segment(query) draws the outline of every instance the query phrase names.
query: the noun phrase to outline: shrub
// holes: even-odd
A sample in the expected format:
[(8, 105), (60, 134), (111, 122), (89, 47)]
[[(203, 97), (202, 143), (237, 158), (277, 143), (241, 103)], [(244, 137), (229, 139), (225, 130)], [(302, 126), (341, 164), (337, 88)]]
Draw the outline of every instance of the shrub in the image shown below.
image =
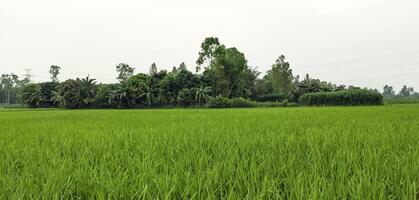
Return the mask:
[(287, 99), (282, 101), (283, 102), (260, 102), (252, 101), (248, 99), (241, 98), (237, 98), (229, 99), (221, 96), (217, 96), (210, 99), (207, 105), (210, 108), (242, 108), (263, 107), (295, 107), (299, 105), (295, 103), (288, 103)]
[(230, 106), (233, 108), (246, 108), (255, 107), (257, 106), (257, 102), (252, 101), (247, 99), (241, 98), (232, 98), (234, 99), (230, 99)]
[(381, 94), (375, 91), (368, 90), (362, 89), (352, 89), (348, 90), (345, 90), (333, 92), (307, 93), (300, 97), (299, 102), (305, 105), (379, 105), (383, 104), (383, 98)]
[(289, 103), (288, 100), (284, 100), (281, 102), (258, 102), (258, 107), (298, 107), (298, 104), (296, 103)]
[(287, 97), (286, 95), (280, 94), (268, 94), (264, 95), (260, 95), (252, 99), (259, 102), (280, 102), (284, 101)]
[(237, 98), (229, 99), (221, 96), (217, 96), (217, 97), (210, 98), (210, 99), (207, 105), (210, 108), (245, 108), (256, 107), (258, 103), (247, 99), (241, 98)]
[(230, 99), (220, 96), (215, 96), (217, 97), (210, 98), (208, 104), (207, 104), (209, 108), (229, 108), (231, 107), (230, 103)]

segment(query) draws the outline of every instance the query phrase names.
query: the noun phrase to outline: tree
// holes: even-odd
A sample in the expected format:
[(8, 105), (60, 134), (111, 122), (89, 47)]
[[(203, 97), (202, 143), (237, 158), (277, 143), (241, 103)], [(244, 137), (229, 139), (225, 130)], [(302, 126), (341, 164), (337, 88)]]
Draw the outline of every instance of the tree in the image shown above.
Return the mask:
[(58, 76), (60, 72), (61, 68), (60, 67), (56, 65), (52, 65), (50, 68), (49, 73), (51, 77), (52, 82), (58, 82)]
[(128, 93), (128, 97), (130, 100), (130, 104), (138, 107), (139, 106), (141, 107), (145, 105), (150, 106), (153, 104), (154, 98), (152, 89), (150, 83), (151, 85), (151, 77), (146, 74), (140, 73), (133, 76), (127, 81)]
[(39, 83), (41, 99), (40, 104), (39, 102), (39, 107), (51, 107), (56, 106), (52, 98), (53, 98), (53, 90), (54, 92), (59, 84), (58, 82), (42, 82), (44, 83)]
[(70, 79), (63, 82), (58, 86), (58, 90), (54, 95), (54, 100), (59, 100), (62, 102), (56, 102), (65, 108), (73, 109), (90, 107), (94, 101), (95, 97), (96, 89), (96, 83), (95, 79), (91, 79), (87, 76), (86, 78), (82, 79), (77, 78), (76, 80)]
[(152, 76), (156, 74), (157, 74), (158, 70), (157, 71), (157, 67), (155, 63), (152, 63), (151, 67), (150, 65), (149, 75)]
[(1, 80), (2, 90), (3, 88), (6, 92), (6, 98), (5, 102), (6, 104), (10, 104), (11, 102), (11, 92), (12, 88), (18, 85), (19, 83), (19, 79), (17, 75), (12, 73), (10, 74), (2, 74), (1, 76)]
[(201, 51), (199, 52), (199, 56), (196, 62), (197, 66), (196, 68), (196, 72), (199, 72), (202, 68), (203, 67), (208, 67), (212, 64), (214, 59), (219, 52), (221, 46), (219, 41), (218, 38), (214, 37), (207, 37), (201, 44)]
[(28, 106), (31, 108), (36, 108), (40, 106), (42, 99), (42, 97), (41, 88), (39, 84), (29, 84), (25, 86), (24, 86), (20, 92), (20, 97), (23, 104)]
[(285, 57), (286, 56), (282, 55), (276, 60), (276, 62), (272, 67), (272, 72), (271, 70), (272, 76), (273, 91), (274, 93), (290, 95), (292, 91), (292, 82), (294, 78), (292, 72), (290, 68), (290, 64), (287, 62), (285, 62)]
[(133, 75), (135, 68), (130, 67), (128, 64), (124, 63), (121, 63), (116, 66), (116, 70), (118, 73), (117, 81), (118, 79), (120, 82), (124, 82), (128, 80)]
[(178, 70), (187, 70), (186, 64), (183, 62), (182, 62), (179, 67)]
[(195, 89), (195, 100), (200, 106), (203, 103), (207, 102), (210, 96), (210, 94), (212, 91), (210, 87), (206, 87), (202, 86), (200, 87)]
[(173, 73), (177, 73), (178, 71), (178, 70), (175, 65), (174, 67), (173, 65), (171, 73), (172, 72)]
[(411, 96), (414, 92), (414, 91), (413, 87), (408, 87), (405, 85), (404, 85), (399, 93), (399, 96), (406, 97)]
[(186, 88), (182, 88), (178, 93), (177, 98), (177, 104), (180, 106), (188, 106), (193, 105), (194, 102), (193, 99), (194, 92), (193, 89)]
[(96, 79), (92, 79), (88, 76), (82, 79), (77, 79), (78, 83), (79, 81), (80, 89), (79, 87), (80, 96), (82, 99), (84, 108), (85, 107), (89, 107), (94, 101), (96, 90)]
[(128, 85), (124, 83), (120, 84), (117, 84), (115, 88), (111, 89), (110, 93), (109, 91), (109, 96), (108, 101), (109, 105), (116, 108), (128, 108), (130, 107), (129, 90)]
[(218, 41), (218, 38), (214, 38), (206, 38), (201, 45), (201, 49), (197, 62), (197, 72), (204, 66), (206, 73), (212, 77), (212, 82), (213, 88), (217, 95), (221, 95), (229, 98), (234, 97), (240, 96), (243, 89), (249, 89), (252, 85), (240, 84), (241, 83), (245, 83), (249, 84), (249, 82), (245, 79), (250, 77), (245, 74), (249, 72), (249, 68), (247, 65), (247, 61), (243, 53), (239, 52), (236, 47), (227, 48)]
[(386, 97), (391, 97), (395, 96), (395, 92), (392, 86), (386, 85), (383, 87), (383, 96)]
[(167, 103), (171, 105), (176, 105), (178, 94), (180, 90), (186, 88), (186, 89), (190, 89), (196, 87), (198, 87), (199, 83), (199, 81), (198, 77), (191, 72), (187, 70), (182, 70), (175, 73), (169, 73), (158, 83), (159, 91), (159, 97), (161, 102), (163, 102)]

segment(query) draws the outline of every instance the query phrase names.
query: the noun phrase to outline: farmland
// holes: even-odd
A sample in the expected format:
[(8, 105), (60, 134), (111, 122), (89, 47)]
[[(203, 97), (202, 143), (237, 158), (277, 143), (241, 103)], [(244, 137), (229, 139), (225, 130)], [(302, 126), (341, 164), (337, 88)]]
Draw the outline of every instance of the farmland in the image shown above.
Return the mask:
[(258, 108), (248, 109), (166, 109), (120, 110), (38, 110), (0, 109), (0, 199), (33, 198), (85, 198), (206, 199), (334, 199), (338, 198), (361, 199), (417, 199), (419, 194), (419, 104), (405, 105), (350, 107)]

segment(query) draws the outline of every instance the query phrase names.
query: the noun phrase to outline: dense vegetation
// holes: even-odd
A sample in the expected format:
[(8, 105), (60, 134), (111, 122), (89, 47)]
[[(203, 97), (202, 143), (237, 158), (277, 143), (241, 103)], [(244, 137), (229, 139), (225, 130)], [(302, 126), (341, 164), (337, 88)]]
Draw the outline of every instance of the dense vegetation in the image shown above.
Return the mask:
[(300, 103), (307, 105), (379, 105), (383, 104), (383, 98), (381, 94), (375, 91), (358, 89), (352, 89), (350, 90), (345, 90), (333, 92), (327, 92), (311, 93), (305, 94), (300, 97)]
[(391, 104), (404, 104), (415, 103), (419, 103), (419, 93), (414, 91), (413, 87), (407, 87), (405, 84), (397, 95), (393, 88), (394, 87), (387, 85), (385, 85), (383, 89), (383, 93), (384, 99), (385, 102)]
[(392, 105), (393, 106), (266, 109), (261, 108), (217, 110), (202, 109), (120, 110), (25, 110), (0, 110), (0, 199), (146, 199), (338, 199), (417, 199), (419, 192), (419, 140), (419, 105)]
[[(155, 62), (151, 65), (148, 73), (136, 73), (134, 68), (125, 63), (120, 63), (116, 67), (118, 83), (109, 84), (99, 83), (91, 77), (71, 79), (60, 82), (58, 78), (61, 67), (54, 65), (50, 67), (51, 82), (32, 83), (27, 79), (19, 80), (15, 74), (4, 74), (1, 80), (0, 103), (15, 103), (19, 102), (33, 108), (41, 107), (45, 108), (58, 107), (74, 109), (81, 108), (133, 108), (156, 107), (217, 107), (209, 104), (210, 100), (214, 102), (223, 98), (231, 99), (222, 107), (243, 107), (246, 100), (247, 107), (264, 106), (284, 106), (280, 102), (290, 102), (297, 103), (301, 96), (310, 93), (325, 93), (350, 90), (359, 88), (351, 86), (338, 85), (312, 78), (307, 74), (301, 81), (299, 76), (293, 75), (290, 65), (282, 54), (262, 78), (258, 77), (262, 74), (248, 64), (244, 54), (234, 47), (227, 47), (219, 42), (218, 38), (210, 38), (204, 40), (201, 45), (195, 73), (189, 71), (184, 63), (170, 71), (164, 70), (159, 71)], [(409, 92), (413, 94), (413, 88), (408, 88)]]

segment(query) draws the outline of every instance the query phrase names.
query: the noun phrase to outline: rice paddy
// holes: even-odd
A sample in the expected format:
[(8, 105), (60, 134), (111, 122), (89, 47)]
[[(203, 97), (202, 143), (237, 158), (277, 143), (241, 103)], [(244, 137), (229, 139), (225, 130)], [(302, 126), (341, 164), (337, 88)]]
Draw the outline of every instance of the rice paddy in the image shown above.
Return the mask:
[(4, 109), (0, 111), (0, 199), (23, 199), (27, 198), (46, 199), (233, 199), (419, 199), (419, 104), (403, 105), (359, 107), (256, 108), (252, 109), (173, 109), (139, 110), (32, 110)]

